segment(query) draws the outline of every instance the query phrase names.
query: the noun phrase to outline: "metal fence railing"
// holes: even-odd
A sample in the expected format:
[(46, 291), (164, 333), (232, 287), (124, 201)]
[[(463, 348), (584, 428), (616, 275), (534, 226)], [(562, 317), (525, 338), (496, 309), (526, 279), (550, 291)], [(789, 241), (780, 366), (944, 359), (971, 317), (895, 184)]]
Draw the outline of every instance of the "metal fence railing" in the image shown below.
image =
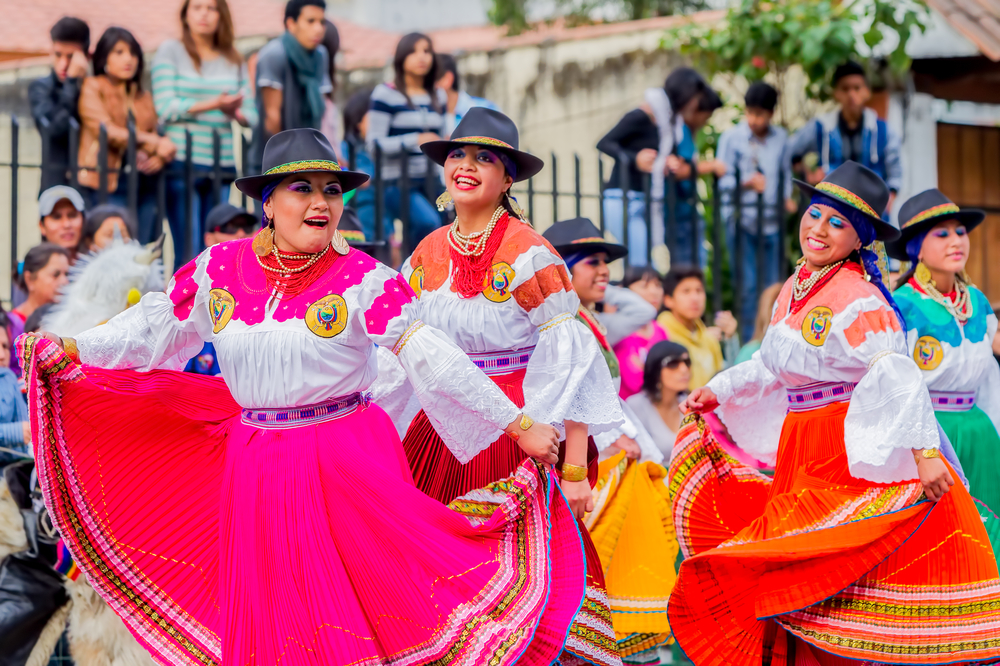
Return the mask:
[[(748, 197), (739, 185), (734, 191), (721, 188), (716, 176), (699, 176), (693, 171), (688, 184), (667, 175), (663, 197), (654, 197), (650, 175), (645, 174), (641, 195), (645, 256), (629, 256), (624, 260), (631, 265), (651, 265), (654, 210), (662, 221), (664, 239), (672, 258), (680, 253), (701, 260), (708, 275), (713, 311), (731, 307), (737, 312), (744, 312), (744, 298), (757, 298), (768, 285), (758, 278), (753, 292), (743, 295), (741, 274), (733, 269), (753, 260), (757, 276), (763, 276), (767, 259), (762, 235), (770, 220), (781, 231), (777, 258), (779, 278), (787, 277), (791, 268), (787, 243), (789, 228), (780, 195), (776, 204), (765, 204), (764, 194)], [(563, 173), (567, 161), (553, 153), (548, 158), (545, 173), (518, 184), (514, 191), (532, 221), (548, 227), (538, 216), (547, 212), (553, 222), (582, 214), (585, 207), (599, 211), (595, 221), (603, 232), (608, 230), (605, 205), (606, 189), (621, 189), (622, 245), (631, 246), (628, 169), (619, 169), (620, 183), (606, 182), (606, 157), (595, 155), (589, 169), (577, 152), (568, 161), (571, 174)], [(193, 216), (195, 166), (192, 160), (192, 136), (186, 133), (185, 160), (173, 162), (153, 176), (143, 176), (138, 170), (135, 125), (129, 121), (129, 140), (119, 169), (109, 167), (107, 131), (101, 127), (96, 167), (99, 185), (94, 194), (98, 203), (108, 201), (108, 178), (113, 173), (125, 179), (126, 205), (137, 218), (140, 195), (140, 178), (156, 192), (153, 210), (157, 233), (167, 213), (167, 179), (178, 178), (185, 180), (183, 208), (189, 221)], [(54, 172), (72, 186), (79, 186), (79, 123), (70, 122), (68, 163), (27, 163), (19, 160), (21, 125), (17, 116), (10, 119), (10, 156), (5, 162), (0, 155), (0, 179), (6, 168), (11, 189), (10, 205), (11, 266), (15, 266), (25, 250), (18, 243), (18, 193), (24, 169)], [(400, 190), (394, 216), (402, 225), (400, 256), (406, 257), (420, 239), (414, 237), (409, 202), (414, 179), (410, 174), (410, 159), (384, 155), (377, 145), (374, 155), (367, 156), (372, 162), (373, 219), (383, 221), (389, 208), (386, 197), (388, 186)], [(220, 165), (221, 134), (213, 131), (214, 160), (210, 171), (211, 201), (228, 201), (233, 170)], [(178, 253), (191, 257), (201, 249), (202, 231), (198, 224), (187, 224), (187, 237), (173, 240)], [(433, 203), (441, 186), (437, 176), (440, 168), (428, 161), (420, 193)], [(250, 174), (248, 142), (241, 132), (236, 137), (240, 147), (235, 176)], [(390, 256), (383, 223), (375, 223), (373, 233), (379, 259), (387, 262)], [(350, 168), (355, 170), (365, 147), (349, 143), (345, 157)], [(401, 166), (399, 180), (389, 181), (382, 175), (388, 159)], [(40, 127), (43, 155), (49, 154), (47, 127)], [(751, 210), (754, 224), (741, 223)], [(682, 237), (691, 245), (682, 248), (677, 245)], [(630, 161), (624, 154), (619, 159), (623, 165)], [(734, 182), (742, 182), (738, 172)], [(242, 194), (243, 206), (249, 202)]]

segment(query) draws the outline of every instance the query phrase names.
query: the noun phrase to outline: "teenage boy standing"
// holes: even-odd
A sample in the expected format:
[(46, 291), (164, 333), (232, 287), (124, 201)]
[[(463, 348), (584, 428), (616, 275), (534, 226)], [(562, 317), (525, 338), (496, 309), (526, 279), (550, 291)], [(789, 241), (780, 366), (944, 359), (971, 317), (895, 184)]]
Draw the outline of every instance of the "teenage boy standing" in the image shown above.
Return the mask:
[[(892, 210), (893, 204), (902, 182), (902, 169), (900, 157), (901, 138), (873, 110), (866, 107), (872, 96), (864, 68), (856, 62), (849, 61), (836, 68), (833, 77), (834, 97), (840, 107), (835, 111), (819, 116), (799, 130), (792, 141), (791, 154), (793, 164), (803, 171), (807, 182), (814, 185), (846, 161), (855, 161), (872, 170), (883, 179), (890, 191), (890, 197), (885, 214)], [(812, 152), (819, 154), (818, 168), (811, 170), (798, 167), (805, 155)]]
[(39, 131), (48, 134), (48, 142), (43, 141), (42, 170), (40, 193), (54, 186), (69, 184), (69, 135), (71, 118), (79, 121), (78, 102), (82, 82), (89, 69), (89, 59), (90, 33), (88, 25), (82, 20), (71, 17), (62, 17), (51, 29), (53, 67), (50, 74), (31, 83), (28, 92), (32, 116)]
[(256, 89), (259, 125), (255, 128), (251, 158), (255, 173), (259, 173), (264, 147), (269, 138), (280, 131), (299, 128), (320, 129), (326, 108), (325, 98), (333, 89), (329, 73), (329, 58), (327, 50), (322, 44), (327, 28), (324, 22), (326, 5), (325, 0), (289, 0), (285, 7), (284, 23), (286, 32), (263, 47), (258, 55), (256, 67)]
[[(745, 97), (745, 118), (739, 125), (724, 132), (719, 143), (719, 159), (725, 166), (725, 174), (718, 182), (726, 203), (723, 208), (731, 261), (735, 262), (737, 221), (742, 231), (742, 259), (738, 282), (741, 286), (742, 312), (738, 313), (744, 325), (744, 340), (751, 337), (757, 302), (756, 292), (758, 284), (756, 247), (764, 243), (764, 271), (760, 277), (762, 289), (780, 279), (779, 250), (785, 212), (794, 212), (796, 206), (792, 196), (792, 177), (787, 132), (771, 123), (779, 94), (773, 87), (763, 82), (756, 82), (749, 87)], [(758, 237), (758, 202), (763, 194), (764, 214), (762, 235)], [(737, 174), (741, 193), (737, 196)]]

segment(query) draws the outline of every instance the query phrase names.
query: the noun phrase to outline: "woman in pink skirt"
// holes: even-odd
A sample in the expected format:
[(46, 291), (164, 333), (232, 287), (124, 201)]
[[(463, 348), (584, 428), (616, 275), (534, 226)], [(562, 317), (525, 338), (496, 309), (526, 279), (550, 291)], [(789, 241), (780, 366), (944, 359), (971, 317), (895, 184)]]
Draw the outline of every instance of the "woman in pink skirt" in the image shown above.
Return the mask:
[[(250, 666), (456, 664), (550, 664), (558, 657), (584, 595), (585, 560), (576, 522), (543, 463), (556, 461), (555, 429), (523, 419), (519, 410), (451, 341), (419, 320), (419, 303), (405, 279), (347, 244), (336, 230), (343, 207), (342, 195), (368, 178), (339, 168), (329, 142), (316, 130), (290, 130), (270, 139), (264, 155), (265, 174), (236, 181), (242, 191), (261, 201), (270, 224), (253, 238), (218, 244), (176, 273), (166, 293), (153, 293), (106, 324), (69, 339), (23, 336), (18, 345), (26, 369), (37, 465), (51, 515), (91, 583), (156, 659), (163, 664)], [(415, 489), (396, 431), (385, 413), (365, 397), (377, 371), (375, 345), (392, 349), (455, 457), (467, 461), (507, 431), (530, 456), (511, 476), (444, 506)], [(175, 372), (208, 341), (215, 343), (222, 379)]]

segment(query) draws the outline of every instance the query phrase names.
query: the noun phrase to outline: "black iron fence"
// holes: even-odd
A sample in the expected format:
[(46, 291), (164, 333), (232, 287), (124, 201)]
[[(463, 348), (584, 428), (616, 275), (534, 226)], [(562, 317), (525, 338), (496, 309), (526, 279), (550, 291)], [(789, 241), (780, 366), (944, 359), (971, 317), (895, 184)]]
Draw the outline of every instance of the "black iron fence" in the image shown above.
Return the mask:
[[(663, 227), (663, 238), (672, 258), (682, 253), (696, 260), (705, 258), (713, 311), (730, 307), (737, 313), (745, 312), (745, 298), (759, 299), (762, 290), (768, 286), (763, 279), (769, 261), (777, 261), (780, 280), (790, 273), (788, 223), (779, 182), (777, 202), (767, 204), (763, 193), (752, 197), (754, 204), (746, 205), (743, 188), (722, 189), (716, 176), (699, 176), (694, 169), (686, 187), (673, 175), (666, 176), (662, 198), (652, 195), (652, 178), (646, 173), (641, 194), (645, 256), (629, 256), (624, 260), (631, 265), (652, 265), (655, 214)], [(185, 238), (174, 238), (175, 253), (189, 258), (201, 250), (202, 230), (197, 220), (192, 224), (196, 166), (192, 160), (192, 136), (186, 132), (185, 159), (173, 162), (151, 177), (140, 172), (134, 122), (128, 122), (129, 140), (119, 168), (109, 167), (107, 131), (101, 127), (96, 166), (80, 168), (78, 152), (80, 126), (70, 121), (68, 163), (26, 163), (19, 160), (21, 124), (17, 116), (10, 119), (10, 157), (0, 165), (8, 170), (11, 189), (11, 266), (16, 266), (22, 253), (18, 240), (18, 193), (24, 169), (41, 170), (79, 189), (79, 172), (90, 170), (98, 173), (98, 188), (87, 193), (95, 204), (109, 201), (109, 175), (116, 174), (124, 181), (125, 205), (137, 219), (140, 206), (140, 178), (145, 182), (144, 199), (155, 191), (155, 202), (150, 207), (156, 237), (167, 214), (168, 179), (182, 179)], [(597, 181), (585, 186), (583, 160), (577, 152), (571, 157), (572, 187), (568, 190), (561, 179), (566, 162), (554, 153), (550, 155), (543, 174), (518, 185), (514, 192), (532, 221), (548, 227), (538, 216), (541, 202), (547, 200), (552, 222), (583, 214), (585, 201), (599, 210), (596, 221), (602, 232), (607, 231), (606, 189), (621, 190), (621, 244), (631, 247), (630, 219), (637, 217), (630, 207), (628, 169), (619, 169), (620, 183), (609, 183), (605, 177), (607, 157), (593, 156)], [(375, 243), (380, 260), (389, 261), (390, 255), (383, 222), (388, 210), (386, 191), (391, 185), (400, 191), (393, 216), (402, 223), (400, 256), (406, 257), (420, 239), (414, 237), (409, 198), (413, 187), (409, 159), (383, 155), (379, 148), (369, 157), (362, 146), (348, 144), (346, 160), (353, 171), (363, 158), (370, 164)], [(221, 134), (213, 132), (213, 161), (209, 176), (212, 202), (229, 201), (234, 170), (221, 164)], [(441, 189), (437, 166), (428, 161), (420, 192), (431, 203)], [(753, 260), (757, 277), (754, 290), (744, 295), (742, 273), (733, 269)], [(249, 173), (249, 146), (244, 134), (237, 134), (241, 158), (235, 168), (236, 177)], [(776, 256), (769, 257), (763, 241), (768, 223), (780, 230)], [(383, 177), (384, 165), (391, 159), (401, 167), (399, 180), (389, 181)], [(48, 127), (39, 127), (44, 155), (50, 155)], [(742, 219), (752, 210), (753, 221), (748, 230)], [(686, 238), (687, 248), (678, 247), (679, 238)], [(622, 154), (621, 164), (629, 164), (629, 159)], [(734, 182), (742, 183), (739, 172)], [(241, 194), (244, 207), (249, 201)]]

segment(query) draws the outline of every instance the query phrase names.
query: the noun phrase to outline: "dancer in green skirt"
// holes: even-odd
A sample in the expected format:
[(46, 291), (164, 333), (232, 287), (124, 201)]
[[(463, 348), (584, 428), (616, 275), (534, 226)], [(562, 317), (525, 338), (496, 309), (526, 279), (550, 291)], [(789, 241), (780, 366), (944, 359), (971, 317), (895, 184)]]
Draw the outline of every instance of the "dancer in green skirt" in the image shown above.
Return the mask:
[(997, 330), (998, 321), (985, 295), (971, 283), (965, 271), (970, 251), (969, 233), (984, 220), (985, 214), (979, 210), (961, 209), (935, 188), (912, 197), (900, 209), (901, 238), (887, 246), (888, 255), (913, 264), (911, 270), (901, 278), (893, 295), (906, 322), (908, 345), (914, 360), (921, 369), (930, 392), (937, 419), (948, 436), (962, 464), (973, 497), (981, 501), (980, 510), (995, 543), (1000, 536), (1000, 520), (996, 516), (1000, 503), (1000, 368), (993, 357), (991, 345)]

